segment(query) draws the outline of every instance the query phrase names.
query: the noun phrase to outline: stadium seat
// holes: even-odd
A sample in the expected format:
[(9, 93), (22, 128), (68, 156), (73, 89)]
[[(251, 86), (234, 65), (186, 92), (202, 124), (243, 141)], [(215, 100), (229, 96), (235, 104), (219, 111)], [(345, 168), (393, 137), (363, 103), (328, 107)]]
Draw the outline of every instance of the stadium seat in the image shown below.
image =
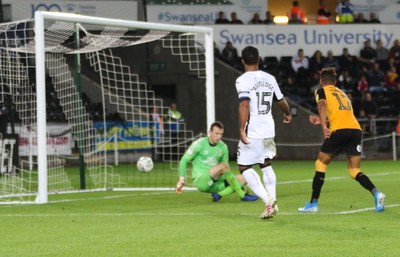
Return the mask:
[(291, 64), (292, 56), (282, 56), (280, 59), (278, 69), (279, 76), (282, 78), (282, 77), (286, 77), (294, 74), (293, 70), (292, 69)]
[(392, 106), (380, 106), (378, 109), (377, 117), (397, 117), (399, 115), (399, 111), (395, 108)]
[(279, 61), (277, 57), (275, 56), (269, 56), (264, 58), (264, 64), (266, 67), (266, 72), (271, 73), (273, 75), (277, 75), (279, 66)]
[(282, 56), (280, 59), (279, 65), (279, 69), (285, 69), (290, 68), (291, 70), (291, 64), (292, 56)]

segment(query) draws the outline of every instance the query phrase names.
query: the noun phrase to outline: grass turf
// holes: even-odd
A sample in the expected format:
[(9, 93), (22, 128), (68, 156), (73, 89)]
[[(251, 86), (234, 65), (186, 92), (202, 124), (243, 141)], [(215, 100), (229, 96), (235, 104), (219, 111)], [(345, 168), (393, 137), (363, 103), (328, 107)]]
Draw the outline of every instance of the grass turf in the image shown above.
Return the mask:
[(187, 190), (179, 196), (172, 192), (112, 192), (80, 193), (49, 196), (50, 203), (43, 205), (0, 205), (0, 219), (2, 239), (0, 241), (0, 256), (161, 256), (340, 256), (400, 256), (400, 250), (397, 245), (400, 234), (398, 183), (400, 176), (400, 167), (397, 161), (363, 161), (362, 169), (371, 179), (376, 186), (387, 195), (386, 210), (382, 213), (376, 213), (373, 209), (373, 197), (348, 175), (345, 162), (341, 161), (334, 162), (329, 166), (319, 205), (320, 212), (316, 214), (299, 214), (296, 209), (303, 206), (310, 197), (314, 165), (312, 161), (274, 161), (273, 166), (277, 175), (278, 183), (277, 189), (280, 211), (276, 217), (270, 220), (260, 220), (259, 216), (263, 210), (263, 202), (241, 202), (238, 196), (234, 195), (223, 198), (219, 203), (213, 203), (207, 194)]

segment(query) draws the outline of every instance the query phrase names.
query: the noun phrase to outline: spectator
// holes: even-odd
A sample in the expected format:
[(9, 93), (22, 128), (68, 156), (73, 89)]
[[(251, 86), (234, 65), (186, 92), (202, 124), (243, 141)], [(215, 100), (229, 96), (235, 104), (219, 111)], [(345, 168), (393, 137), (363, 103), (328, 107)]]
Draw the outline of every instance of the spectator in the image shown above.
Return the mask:
[(338, 61), (334, 56), (332, 51), (330, 49), (327, 53), (327, 57), (325, 58), (324, 67), (325, 68), (332, 67), (336, 69), (338, 72), (340, 69), (339, 63)]
[(357, 89), (359, 94), (360, 94), (363, 100), (365, 97), (366, 92), (367, 92), (369, 87), (367, 79), (367, 77), (364, 73), (362, 74), (361, 74), (357, 84)]
[(232, 12), (231, 15), (231, 19), (230, 23), (233, 24), (243, 24), (242, 20), (241, 20), (237, 18), (237, 14), (236, 12)]
[(396, 66), (394, 58), (390, 58), (389, 56), (388, 63), (388, 69), (390, 69), (392, 67), (396, 67), (397, 70), (399, 68)]
[(170, 109), (168, 111), (168, 121), (171, 122), (184, 122), (184, 119), (180, 111), (177, 110), (177, 106), (175, 102), (173, 102), (172, 104), (171, 102)]
[(309, 62), (308, 58), (304, 56), (304, 52), (303, 49), (298, 49), (298, 50), (297, 54), (293, 56), (291, 62), (292, 68), (296, 74), (301, 68), (309, 70), (308, 69), (309, 67)]
[(361, 102), (361, 109), (365, 111), (366, 116), (370, 119), (376, 118), (376, 116), (378, 111), (378, 107), (377, 103), (373, 100), (371, 91), (370, 93), (368, 90), (365, 95), (365, 99)]
[(342, 70), (348, 70), (353, 77), (359, 76), (358, 75), (358, 67), (357, 58), (349, 54), (349, 52), (347, 48), (343, 48), (342, 53), (342, 55), (340, 55), (338, 61), (340, 66)]
[(376, 55), (376, 51), (375, 49), (371, 47), (371, 42), (372, 41), (368, 40), (364, 42), (364, 46), (360, 51), (360, 56), (358, 59), (362, 66), (363, 66), (367, 69), (370, 69), (375, 60)]
[(249, 22), (249, 24), (263, 24), (263, 22), (260, 18), (260, 17), (259, 13), (255, 13), (253, 16), (253, 17)]
[(386, 91), (385, 88), (386, 79), (385, 75), (380, 69), (379, 63), (375, 62), (372, 67), (371, 71), (368, 72), (368, 78), (367, 76), (368, 81), (369, 89), (372, 93), (372, 91), (377, 92), (382, 92)]
[(289, 16), (288, 24), (303, 24), (303, 23), (300, 18), (299, 18), (297, 13), (292, 13), (290, 17)]
[(304, 87), (305, 91), (305, 94), (309, 94), (309, 92), (310, 86), (306, 84), (307, 79), (309, 66), (309, 62), (308, 58), (304, 56), (304, 52), (303, 49), (298, 49), (298, 50), (297, 54), (293, 56), (291, 62), (291, 66), (293, 70), (295, 73), (295, 78), (296, 84), (300, 87)]
[(218, 18), (216, 19), (215, 24), (228, 24), (230, 23), (228, 19), (225, 18), (225, 15), (223, 11), (220, 11), (218, 14)]
[(368, 119), (368, 122), (364, 122), (360, 124), (364, 133), (372, 133), (375, 131), (370, 131), (371, 128), (367, 125), (370, 124), (370, 119), (375, 119), (377, 115), (378, 111), (378, 106), (376, 102), (372, 99), (372, 95), (371, 92), (366, 92), (365, 97), (365, 98), (361, 103), (360, 118), (364, 118)]
[(364, 14), (362, 13), (358, 13), (356, 18), (354, 19), (353, 23), (368, 23), (368, 19), (367, 21), (364, 17)]
[(389, 59), (392, 58), (394, 59), (394, 63), (396, 66), (398, 70), (400, 66), (400, 41), (397, 39), (396, 39), (393, 44), (389, 51)]
[(271, 24), (269, 25), (275, 24), (274, 19), (274, 17), (270, 11), (267, 11), (266, 14), (266, 19), (262, 22), (265, 24)]
[(386, 73), (386, 86), (389, 90), (394, 91), (395, 91), (396, 87), (399, 82), (398, 81), (398, 77), (399, 75), (395, 66), (392, 66)]
[(330, 24), (329, 19), (331, 15), (331, 12), (325, 7), (324, 0), (320, 0), (320, 6), (317, 12), (317, 24)]
[(293, 1), (292, 6), (292, 7), (288, 13), (289, 22), (291, 20), (294, 22), (292, 23), (296, 23), (298, 22), (303, 24), (306, 23), (306, 18), (304, 12), (300, 9), (298, 1)]
[[(353, 92), (355, 83), (353, 78), (351, 75), (350, 71), (344, 68), (338, 78), (338, 87), (342, 89), (343, 91), (348, 92)], [(357, 114), (356, 112), (355, 114)]]
[(370, 17), (369, 23), (380, 24), (381, 22), (377, 17), (375, 13), (373, 12), (372, 11), (369, 15)]
[(299, 95), (299, 93), (300, 93), (296, 84), (295, 85), (295, 81), (294, 77), (289, 75), (290, 76), (285, 76), (285, 78), (282, 83), (281, 85), (283, 90), (284, 91), (290, 95), (295, 96)]
[(325, 62), (325, 57), (323, 56), (321, 51), (317, 50), (318, 51), (315, 51), (313, 55), (310, 59), (309, 64), (309, 68), (310, 72), (316, 71), (318, 72), (325, 66), (323, 66)]
[(343, 24), (346, 23), (353, 23), (354, 17), (353, 18), (354, 12), (354, 7), (350, 2), (350, 0), (343, 0), (339, 2), (336, 8), (336, 13), (339, 17), (339, 23)]
[(232, 42), (228, 41), (222, 52), (222, 55), (223, 59), (235, 67), (238, 68), (237, 66), (239, 65), (240, 58), (239, 58), (237, 49), (233, 46)]
[(378, 39), (376, 42), (376, 52), (375, 61), (379, 63), (382, 70), (382, 71), (386, 72), (388, 70), (389, 66), (389, 61), (388, 63), (389, 57), (389, 51), (385, 46), (384, 48), (382, 40)]

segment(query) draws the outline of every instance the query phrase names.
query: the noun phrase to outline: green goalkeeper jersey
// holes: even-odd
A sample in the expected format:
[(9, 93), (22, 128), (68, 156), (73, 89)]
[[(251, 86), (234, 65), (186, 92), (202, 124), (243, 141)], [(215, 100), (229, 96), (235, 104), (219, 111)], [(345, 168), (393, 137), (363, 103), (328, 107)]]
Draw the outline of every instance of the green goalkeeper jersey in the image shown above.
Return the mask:
[(223, 141), (219, 141), (216, 145), (211, 145), (209, 142), (208, 137), (203, 137), (193, 142), (185, 153), (180, 162), (179, 169), (179, 175), (185, 177), (186, 175), (187, 163), (192, 161), (192, 179), (197, 179), (203, 172), (208, 172), (211, 167), (223, 162), (228, 163), (229, 158), (229, 154), (227, 146)]

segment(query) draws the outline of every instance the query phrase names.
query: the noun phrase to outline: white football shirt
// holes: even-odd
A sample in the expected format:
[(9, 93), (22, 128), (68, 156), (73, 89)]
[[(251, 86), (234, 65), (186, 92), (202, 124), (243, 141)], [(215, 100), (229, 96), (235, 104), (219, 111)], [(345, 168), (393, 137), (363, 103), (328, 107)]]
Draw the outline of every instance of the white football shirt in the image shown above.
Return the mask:
[(249, 99), (250, 111), (249, 118), (246, 124), (245, 130), (248, 138), (270, 138), (275, 136), (275, 126), (272, 114), (272, 105), (275, 94), (276, 100), (282, 100), (283, 95), (274, 76), (263, 71), (257, 70), (259, 71), (248, 71), (236, 79), (236, 87), (238, 94), (239, 101), (246, 99)]

